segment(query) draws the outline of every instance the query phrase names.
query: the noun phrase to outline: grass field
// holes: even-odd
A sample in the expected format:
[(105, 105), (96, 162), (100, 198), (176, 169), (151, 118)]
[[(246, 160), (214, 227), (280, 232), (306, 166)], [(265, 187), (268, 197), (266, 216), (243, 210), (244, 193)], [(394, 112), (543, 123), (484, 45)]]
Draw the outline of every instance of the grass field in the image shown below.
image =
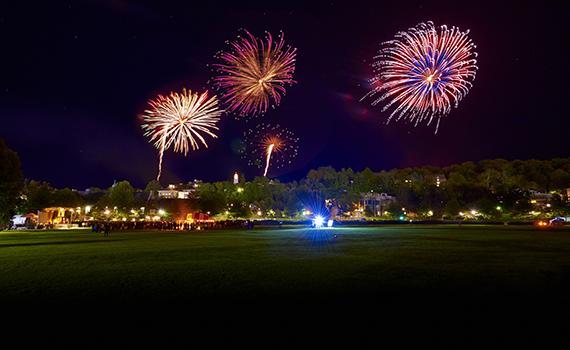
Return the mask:
[(546, 342), (566, 341), (570, 291), (570, 229), (539, 231), (527, 226), (445, 226), (401, 225), (314, 230), (306, 228), (259, 229), (248, 231), (157, 232), (112, 232), (109, 238), (86, 231), (33, 232), (0, 232), (0, 316), (3, 334), (14, 337), (19, 344), (30, 342), (43, 346), (56, 340), (78, 346), (100, 341), (117, 346), (116, 336), (127, 348), (137, 344), (146, 346), (151, 338), (160, 349), (177, 342), (194, 348), (199, 339), (207, 344), (233, 344), (239, 339), (249, 344), (254, 339), (268, 349), (287, 342), (304, 348), (309, 338), (318, 349), (325, 343), (337, 346), (341, 339), (349, 349), (365, 348), (364, 344), (376, 344), (375, 349), (386, 343), (452, 344), (455, 349), (478, 340), (482, 344), (536, 344), (543, 348)]
[(247, 231), (151, 232), (112, 232), (109, 238), (88, 231), (0, 232), (0, 297), (4, 300), (12, 299), (29, 300), (61, 298), (109, 298), (113, 300), (131, 300), (135, 298), (173, 299), (201, 296), (218, 296), (252, 298), (278, 296), (309, 298), (316, 296), (335, 297), (411, 293), (466, 293), (475, 294), (564, 292), (570, 279), (570, 230), (538, 231), (532, 227), (502, 226), (406, 226), (393, 226), (341, 228), (316, 230), (305, 228), (259, 229)]

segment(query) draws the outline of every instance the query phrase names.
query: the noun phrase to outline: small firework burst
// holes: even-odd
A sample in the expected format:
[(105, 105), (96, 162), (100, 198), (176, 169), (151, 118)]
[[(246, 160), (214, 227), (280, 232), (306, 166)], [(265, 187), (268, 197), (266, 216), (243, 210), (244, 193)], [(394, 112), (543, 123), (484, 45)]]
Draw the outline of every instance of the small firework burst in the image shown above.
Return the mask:
[(244, 138), (243, 157), (248, 160), (249, 165), (264, 169), (263, 177), (267, 175), (270, 166), (273, 168), (280, 168), (291, 163), (298, 153), (298, 138), (289, 130), (281, 127), (277, 124), (264, 124), (262, 123), (244, 133)]
[(477, 72), (475, 45), (468, 36), (469, 31), (462, 32), (456, 27), (449, 28), (444, 25), (437, 30), (432, 22), (426, 22), (396, 34), (395, 39), (383, 43), (373, 65), (375, 76), (370, 80), (374, 88), (365, 96), (373, 96), (372, 106), (385, 102), (382, 111), (395, 106), (387, 121), (388, 123), (392, 118), (408, 120), (416, 126), (427, 119), (428, 126), (434, 119), (437, 121), (436, 134), (441, 117), (451, 112), (452, 106), (457, 107), (461, 99), (467, 95), (473, 84)]
[(220, 98), (227, 110), (241, 116), (255, 116), (264, 114), (270, 106), (274, 107), (279, 105), (286, 92), (286, 87), (294, 84), (293, 75), (295, 68), (296, 48), (285, 45), (283, 32), (276, 41), (268, 31), (264, 39), (257, 38), (244, 29), (244, 35), (240, 36), (229, 44), (230, 48), (226, 51), (218, 52), (215, 57), (221, 62), (213, 65), (216, 75), (213, 79), (213, 84), (220, 92)]
[(209, 98), (207, 91), (200, 95), (184, 88), (181, 93), (173, 92), (167, 96), (159, 95), (156, 99), (148, 101), (150, 109), (145, 110), (142, 116), (143, 122), (141, 126), (145, 134), (159, 151), (159, 168), (157, 180), (161, 178), (163, 152), (173, 146), (174, 152), (187, 154), (191, 147), (193, 151), (199, 148), (200, 143), (208, 147), (205, 139), (202, 134), (206, 134), (216, 139), (217, 137), (212, 130), (218, 130), (217, 124), (223, 111), (219, 107), (216, 96)]

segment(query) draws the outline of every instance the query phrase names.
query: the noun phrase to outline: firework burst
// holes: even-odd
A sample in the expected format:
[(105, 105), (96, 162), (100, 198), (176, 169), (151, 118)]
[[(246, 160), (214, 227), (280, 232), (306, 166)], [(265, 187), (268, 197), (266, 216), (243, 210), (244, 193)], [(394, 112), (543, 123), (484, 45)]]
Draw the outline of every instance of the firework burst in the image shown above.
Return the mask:
[(149, 107), (142, 116), (143, 122), (141, 126), (145, 136), (149, 137), (149, 141), (159, 150), (159, 166), (157, 180), (159, 180), (162, 172), (162, 161), (164, 152), (172, 146), (174, 151), (187, 155), (190, 149), (195, 150), (201, 145), (208, 147), (203, 133), (217, 139), (213, 131), (218, 129), (217, 124), (223, 111), (219, 107), (216, 96), (209, 98), (207, 91), (201, 94), (191, 92), (191, 90), (183, 89), (181, 93), (173, 92), (167, 96), (159, 95), (156, 99), (148, 101)]
[(213, 84), (220, 92), (220, 98), (228, 111), (233, 112), (240, 116), (254, 116), (264, 114), (270, 106), (274, 107), (279, 105), (286, 92), (286, 86), (294, 85), (293, 75), (295, 68), (296, 49), (285, 45), (283, 32), (275, 41), (270, 33), (266, 32), (266, 39), (258, 39), (244, 29), (244, 35), (231, 42), (229, 50), (217, 53), (216, 58), (221, 62), (213, 65), (217, 76), (213, 78)]
[(291, 163), (292, 159), (296, 157), (298, 153), (298, 138), (290, 131), (277, 125), (264, 124), (260, 124), (244, 133), (244, 142), (243, 157), (249, 160), (249, 165), (264, 169), (263, 176), (267, 176), (270, 165), (274, 168), (280, 168)]
[(477, 68), (476, 61), (477, 53), (473, 51), (476, 47), (468, 35), (469, 31), (462, 32), (456, 27), (449, 28), (443, 24), (438, 31), (432, 22), (426, 22), (396, 34), (395, 39), (383, 43), (373, 65), (375, 75), (371, 82), (374, 87), (365, 97), (370, 96), (374, 98), (372, 105), (384, 103), (382, 112), (396, 106), (388, 118), (387, 122), (394, 118), (408, 120), (416, 126), (426, 120), (428, 125), (436, 119), (436, 134), (439, 126), (440, 119), (451, 111), (452, 106), (457, 107), (460, 100), (468, 94), (476, 75)]

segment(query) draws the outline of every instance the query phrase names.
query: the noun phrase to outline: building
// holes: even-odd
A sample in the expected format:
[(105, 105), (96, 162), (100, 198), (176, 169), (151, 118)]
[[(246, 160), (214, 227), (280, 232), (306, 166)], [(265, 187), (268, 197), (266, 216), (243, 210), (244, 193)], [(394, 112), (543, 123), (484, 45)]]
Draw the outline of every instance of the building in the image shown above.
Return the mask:
[(76, 228), (79, 226), (73, 222), (85, 220), (85, 212), (82, 212), (81, 208), (59, 207), (49, 207), (38, 211), (37, 218), (37, 224), (41, 226), (49, 225), (56, 229), (67, 228)]
[(543, 209), (547, 207), (550, 207), (550, 203), (553, 197), (553, 194), (538, 191), (532, 190), (530, 190), (530, 202), (535, 208), (539, 209)]
[(157, 195), (158, 199), (190, 199), (193, 195), (197, 187), (203, 182), (199, 180), (194, 180), (186, 184), (170, 184), (166, 189), (162, 189), (157, 191)]
[(443, 174), (439, 174), (439, 175), (434, 176), (435, 180), (436, 187), (440, 187), (443, 183), (447, 181), (446, 176)]
[(359, 208), (361, 212), (371, 213), (374, 216), (380, 216), (384, 215), (388, 208), (392, 203), (396, 202), (396, 197), (389, 195), (385, 193), (380, 193), (370, 192), (368, 193), (362, 193), (361, 198), (359, 202)]
[(184, 189), (180, 190), (174, 189), (167, 189), (165, 190), (159, 190), (158, 193), (158, 198), (161, 199), (189, 199), (194, 190), (192, 189)]

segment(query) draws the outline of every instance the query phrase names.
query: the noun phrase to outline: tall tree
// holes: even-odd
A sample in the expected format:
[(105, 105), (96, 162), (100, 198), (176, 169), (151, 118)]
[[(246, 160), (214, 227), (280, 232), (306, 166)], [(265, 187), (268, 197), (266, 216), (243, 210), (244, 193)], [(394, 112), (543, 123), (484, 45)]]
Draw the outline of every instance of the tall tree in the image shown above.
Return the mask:
[(55, 205), (54, 200), (53, 194), (55, 190), (51, 187), (49, 183), (32, 180), (30, 181), (26, 181), (24, 188), (25, 201), (23, 207), (23, 211), (35, 213), (39, 210)]
[(0, 139), (0, 226), (7, 224), (14, 212), (20, 198), (24, 183), (22, 174), (20, 161), (17, 153), (7, 147), (4, 140)]
[(109, 194), (109, 200), (112, 205), (117, 207), (119, 211), (128, 211), (134, 204), (134, 189), (128, 181), (122, 181), (117, 183), (110, 189)]
[(148, 200), (155, 199), (158, 197), (158, 192), (161, 188), (160, 182), (156, 180), (151, 180), (147, 185), (144, 191), (146, 196)]

